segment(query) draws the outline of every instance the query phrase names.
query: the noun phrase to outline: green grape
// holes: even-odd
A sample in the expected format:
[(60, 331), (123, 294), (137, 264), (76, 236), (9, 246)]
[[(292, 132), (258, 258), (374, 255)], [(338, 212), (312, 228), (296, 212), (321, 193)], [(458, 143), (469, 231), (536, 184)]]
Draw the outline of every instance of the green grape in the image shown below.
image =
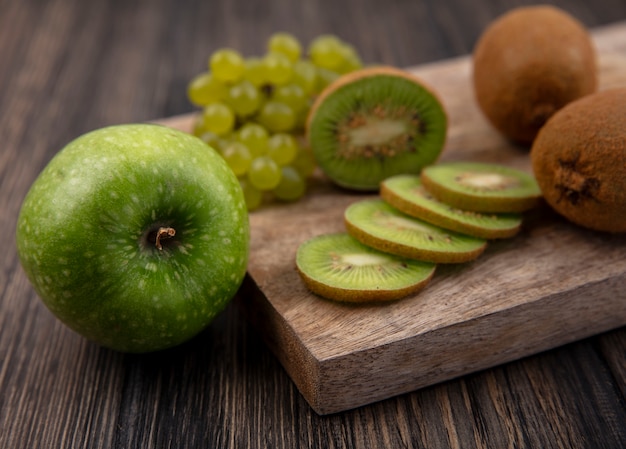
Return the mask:
[(284, 133), (276, 133), (269, 138), (268, 145), (268, 156), (274, 160), (278, 165), (283, 166), (290, 164), (294, 159), (298, 151), (298, 145), (296, 139), (291, 135)]
[(293, 82), (302, 88), (306, 95), (311, 95), (315, 93), (317, 78), (317, 70), (313, 63), (307, 60), (299, 60), (294, 64), (293, 71)]
[(194, 77), (188, 85), (187, 90), (188, 99), (197, 106), (205, 106), (213, 102), (221, 100), (225, 96), (227, 89), (225, 85), (208, 72), (204, 72)]
[(263, 196), (263, 192), (256, 188), (245, 178), (239, 178), (239, 182), (242, 189), (247, 208), (250, 211), (257, 209), (262, 204)]
[(204, 108), (202, 116), (203, 116), (204, 127), (206, 130), (218, 135), (218, 136), (222, 136), (232, 131), (235, 121), (235, 115), (230, 107), (220, 102), (210, 104)]
[(221, 152), (222, 156), (236, 176), (240, 176), (246, 174), (251, 166), (252, 158), (250, 151), (243, 143), (236, 141), (232, 141)]
[(194, 119), (192, 127), (192, 134), (197, 137), (199, 137), (203, 134), (207, 132), (204, 121), (203, 115), (199, 114), (194, 117)]
[(299, 41), (292, 35), (288, 33), (280, 32), (272, 35), (268, 42), (268, 51), (285, 54), (292, 62), (297, 61), (300, 57), (302, 49)]
[(275, 88), (272, 93), (272, 99), (290, 106), (293, 111), (297, 113), (308, 105), (308, 98), (303, 89), (298, 85), (294, 83), (289, 83)]
[(281, 167), (281, 178), (279, 184), (272, 190), (275, 197), (281, 200), (288, 201), (294, 201), (302, 197), (306, 190), (306, 181), (297, 170), (289, 166)]
[(267, 53), (263, 59), (263, 65), (265, 70), (265, 74), (267, 82), (274, 85), (280, 85), (285, 84), (291, 80), (293, 73), (293, 64), (287, 56), (281, 53)]
[(319, 67), (317, 69), (317, 83), (316, 88), (317, 92), (320, 92), (330, 84), (340, 77), (340, 74), (334, 71)]
[(253, 159), (250, 167), (248, 171), (248, 179), (253, 186), (260, 190), (272, 190), (279, 184), (281, 177), (281, 170), (274, 160), (267, 156), (260, 156), (254, 159)]
[(323, 68), (335, 71), (342, 65), (344, 58), (343, 43), (337, 37), (330, 35), (321, 35), (313, 40), (310, 44), (308, 50), (311, 61), (317, 66)]
[(307, 178), (312, 175), (316, 167), (316, 161), (310, 148), (302, 146), (300, 146), (294, 160), (290, 165), (294, 168), (305, 178)]
[(243, 80), (231, 86), (226, 97), (225, 101), (239, 117), (244, 117), (250, 115), (256, 111), (259, 107), (261, 102), (261, 95), (257, 88), (248, 80)]
[(222, 138), (216, 134), (212, 132), (208, 131), (204, 131), (199, 135), (200, 139), (204, 141), (208, 145), (220, 153), (224, 142)]
[(238, 52), (232, 49), (224, 48), (213, 53), (209, 61), (209, 66), (210, 70), (216, 79), (223, 82), (237, 82), (242, 76), (245, 69), (244, 60)]
[(228, 133), (222, 135), (218, 135), (214, 133), (209, 131), (205, 131), (200, 137), (206, 144), (221, 154), (226, 146), (233, 141), (232, 134)]
[(344, 54), (344, 58), (343, 62), (337, 69), (337, 73), (343, 74), (351, 72), (362, 68), (363, 64), (359, 56), (354, 47), (348, 44), (342, 44), (342, 50)]
[(243, 125), (237, 132), (237, 139), (248, 147), (253, 157), (256, 157), (265, 154), (267, 150), (269, 135), (268, 131), (262, 125), (250, 122)]
[(290, 131), (294, 127), (296, 120), (295, 112), (287, 105), (283, 103), (275, 101), (267, 101), (261, 108), (257, 117), (259, 123), (273, 133)]
[(249, 57), (244, 62), (245, 68), (243, 76), (246, 80), (250, 81), (254, 86), (259, 87), (263, 85), (267, 82), (266, 77), (266, 71), (265, 67), (261, 58), (253, 57)]

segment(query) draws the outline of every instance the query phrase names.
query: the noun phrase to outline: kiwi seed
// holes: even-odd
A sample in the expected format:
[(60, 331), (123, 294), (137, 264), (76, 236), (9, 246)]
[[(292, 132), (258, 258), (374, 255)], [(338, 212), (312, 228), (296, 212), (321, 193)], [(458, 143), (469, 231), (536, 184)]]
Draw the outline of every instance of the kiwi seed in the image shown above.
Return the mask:
[(480, 108), (495, 128), (508, 138), (523, 143), (531, 143), (541, 127), (550, 116), (566, 104), (585, 95), (592, 93), (597, 89), (597, 67), (595, 51), (591, 37), (583, 24), (565, 11), (549, 5), (534, 5), (512, 9), (497, 19), (487, 27), (479, 39), (473, 53), (473, 82), (476, 99)]
[(619, 233), (626, 232), (626, 88), (614, 88), (584, 97), (566, 106), (551, 118), (541, 130), (531, 148), (531, 158), (533, 170), (546, 201), (553, 209), (572, 222), (594, 230)]
[(401, 173), (418, 173), (425, 166), (434, 162), (442, 151), (445, 142), (447, 129), (447, 115), (438, 97), (419, 80), (407, 72), (391, 67), (373, 67), (355, 71), (341, 77), (330, 85), (320, 94), (311, 108), (307, 121), (307, 138), (320, 168), (337, 185), (354, 190), (373, 191), (378, 189), (381, 181), (390, 176)]
[(333, 300), (347, 302), (363, 302), (396, 300), (418, 291), (425, 287), (432, 277), (436, 268), (435, 264), (407, 259), (384, 253), (364, 245), (345, 233), (336, 233), (314, 237), (300, 245), (296, 255), (296, 267), (305, 285), (315, 294)]
[(470, 261), (478, 257), (486, 247), (485, 240), (449, 231), (409, 216), (399, 211), (381, 199), (369, 199), (354, 202), (345, 210), (344, 219), (348, 233), (364, 244), (385, 252), (414, 259), (437, 263), (458, 263)]
[(533, 176), (520, 170), (501, 165), (471, 162), (449, 162), (428, 166), (421, 172), (421, 180), (425, 188), (438, 200), (449, 205), (463, 210), (490, 213), (517, 213), (526, 211), (538, 205), (541, 197), (541, 192), (537, 183)]
[(397, 175), (382, 181), (380, 195), (385, 201), (402, 212), (440, 227), (479, 238), (490, 239), (511, 237), (519, 231), (522, 219), (520, 214), (487, 214), (479, 212), (463, 210), (450, 206), (435, 199), (425, 188), (417, 175)]

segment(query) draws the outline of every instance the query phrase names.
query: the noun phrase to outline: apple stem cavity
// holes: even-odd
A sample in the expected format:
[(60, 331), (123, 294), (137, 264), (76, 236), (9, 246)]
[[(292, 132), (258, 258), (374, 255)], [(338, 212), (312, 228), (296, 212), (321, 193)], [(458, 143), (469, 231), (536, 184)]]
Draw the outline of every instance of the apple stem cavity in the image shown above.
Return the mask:
[(158, 250), (163, 250), (163, 246), (161, 242), (161, 239), (166, 239), (174, 237), (176, 233), (175, 229), (171, 227), (160, 227), (157, 232), (156, 234), (155, 241), (155, 245)]

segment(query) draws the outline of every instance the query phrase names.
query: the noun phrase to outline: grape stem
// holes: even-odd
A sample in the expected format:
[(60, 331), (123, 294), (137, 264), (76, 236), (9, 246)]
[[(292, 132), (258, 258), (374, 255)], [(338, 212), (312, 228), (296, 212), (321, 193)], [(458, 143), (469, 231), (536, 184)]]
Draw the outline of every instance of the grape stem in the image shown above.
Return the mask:
[(176, 232), (174, 228), (170, 227), (160, 227), (157, 232), (156, 235), (155, 241), (155, 245), (158, 250), (162, 250), (163, 248), (162, 244), (161, 243), (161, 239), (166, 239), (175, 236)]

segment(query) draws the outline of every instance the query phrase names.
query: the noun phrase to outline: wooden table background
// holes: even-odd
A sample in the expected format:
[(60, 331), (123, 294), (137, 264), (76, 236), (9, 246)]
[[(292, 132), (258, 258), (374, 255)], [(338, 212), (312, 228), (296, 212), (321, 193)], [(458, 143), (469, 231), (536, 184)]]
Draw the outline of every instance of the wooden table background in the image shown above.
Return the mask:
[[(276, 30), (290, 31), (305, 42), (322, 33), (334, 33), (354, 44), (366, 62), (380, 62), (403, 67), (468, 54), (484, 26), (505, 10), (531, 1), (447, 0), (301, 0), (231, 0), (227, 1), (175, 0), (0, 0), (0, 225), (3, 247), (0, 257), (0, 448), (393, 448), (626, 448), (626, 332), (624, 328), (492, 369), (347, 412), (326, 416), (316, 416), (269, 350), (233, 304), (201, 335), (179, 348), (152, 355), (124, 355), (98, 347), (66, 329), (42, 306), (19, 266), (14, 243), (15, 222), (23, 196), (41, 169), (66, 142), (87, 131), (110, 124), (151, 120), (193, 111), (184, 94), (188, 80), (204, 68), (209, 54), (218, 47), (231, 46), (249, 55), (262, 53), (266, 37)], [(626, 3), (622, 0), (561, 0), (552, 2), (570, 12), (591, 28), (626, 20)]]

